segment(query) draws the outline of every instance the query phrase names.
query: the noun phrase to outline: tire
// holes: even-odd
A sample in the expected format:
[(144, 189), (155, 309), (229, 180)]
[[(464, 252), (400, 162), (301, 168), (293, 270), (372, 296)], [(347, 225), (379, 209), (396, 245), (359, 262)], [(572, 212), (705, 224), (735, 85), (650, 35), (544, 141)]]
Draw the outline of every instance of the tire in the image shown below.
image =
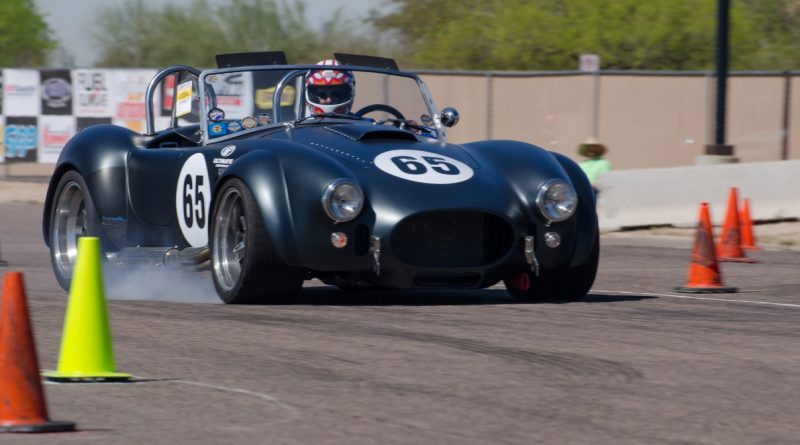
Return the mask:
[(514, 299), (529, 302), (568, 302), (580, 300), (590, 291), (595, 279), (599, 261), (599, 233), (595, 238), (595, 242), (591, 252), (585, 262), (580, 265), (559, 270), (542, 270), (540, 276), (536, 277), (532, 272), (528, 272), (528, 289), (521, 289), (509, 279), (504, 280), (507, 289)]
[(103, 234), (100, 219), (83, 177), (77, 172), (71, 169), (63, 174), (58, 182), (50, 210), (50, 257), (55, 276), (60, 286), (65, 290), (69, 290), (73, 269), (77, 255), (77, 245), (78, 237), (85, 236), (95, 236), (101, 238), (101, 245), (108, 246)]
[(237, 179), (230, 179), (221, 186), (215, 198), (211, 229), (211, 246), (212, 276), (218, 296), (227, 304), (267, 304), (290, 303), (299, 294), (305, 274), (303, 269), (286, 265), (276, 254), (263, 222), (261, 214), (250, 190), (243, 182)]

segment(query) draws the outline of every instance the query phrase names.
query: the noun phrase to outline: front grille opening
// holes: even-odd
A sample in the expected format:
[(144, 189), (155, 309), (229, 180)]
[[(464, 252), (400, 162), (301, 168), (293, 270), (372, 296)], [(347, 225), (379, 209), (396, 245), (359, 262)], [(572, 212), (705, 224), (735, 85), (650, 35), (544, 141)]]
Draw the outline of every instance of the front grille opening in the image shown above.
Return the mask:
[(413, 281), (414, 285), (418, 287), (436, 287), (459, 288), (473, 288), (479, 285), (481, 281), (481, 276), (479, 273), (469, 272), (464, 273), (456, 272), (420, 272), (414, 276)]
[(446, 212), (431, 212), (415, 215), (405, 219), (394, 230), (392, 236), (392, 248), (394, 253), (400, 260), (409, 264), (423, 266), (454, 266), (459, 267), (487, 265), (496, 262), (508, 253), (514, 242), (513, 230), (507, 221), (498, 216), (481, 212), (463, 211), (450, 211)]

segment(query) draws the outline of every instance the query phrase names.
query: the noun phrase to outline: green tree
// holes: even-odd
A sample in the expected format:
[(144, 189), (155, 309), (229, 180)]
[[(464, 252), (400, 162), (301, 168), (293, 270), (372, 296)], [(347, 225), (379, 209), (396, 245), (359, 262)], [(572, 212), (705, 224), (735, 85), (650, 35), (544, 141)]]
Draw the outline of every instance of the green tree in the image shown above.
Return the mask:
[[(603, 68), (628, 69), (710, 69), (714, 63), (716, 0), (388, 0), (390, 13), (385, 15), (373, 14), (370, 20), (378, 30), (397, 32), (408, 49), (407, 55), (418, 68), (529, 70), (576, 69), (579, 54), (594, 53), (601, 55)], [(731, 2), (731, 68), (736, 69), (786, 69), (799, 66), (800, 43), (800, 0), (738, 0)]]
[(171, 64), (184, 64), (201, 67), (215, 66), (215, 54), (273, 50), (284, 50), (291, 63), (313, 63), (320, 59), (330, 57), (334, 50), (372, 53), (376, 52), (375, 45), (351, 32), (347, 22), (338, 11), (317, 30), (309, 25), (305, 15), (305, 4), (300, 1), (291, 3), (273, 0), (230, 0), (226, 2), (196, 0), (187, 6), (168, 5), (162, 8), (150, 7), (139, 0), (103, 10), (98, 17), (99, 29), (95, 36), (101, 48), (101, 55), (97, 65), (112, 67), (159, 67)]
[(50, 38), (50, 30), (43, 18), (37, 11), (32, 0), (1, 0), (0, 5), (0, 66), (10, 67), (29, 66), (44, 66), (50, 51), (56, 47), (56, 43)]

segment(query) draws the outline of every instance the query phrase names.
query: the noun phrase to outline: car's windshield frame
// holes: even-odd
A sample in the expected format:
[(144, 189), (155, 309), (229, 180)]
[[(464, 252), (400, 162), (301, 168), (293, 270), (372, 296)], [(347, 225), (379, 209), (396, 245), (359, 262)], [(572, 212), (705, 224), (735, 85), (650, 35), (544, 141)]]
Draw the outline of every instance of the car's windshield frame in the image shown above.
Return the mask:
[[(282, 88), (297, 76), (297, 72), (306, 72), (310, 70), (320, 69), (320, 65), (272, 65), (266, 66), (260, 65), (217, 69), (203, 70), (200, 74), (198, 81), (200, 85), (206, 85), (206, 77), (214, 75), (221, 75), (240, 72), (255, 71), (287, 71), (287, 73), (276, 86), (275, 95), (279, 97)], [(437, 109), (426, 85), (416, 74), (400, 71), (371, 67), (340, 65), (336, 69), (382, 74), (410, 78), (416, 82), (428, 113), (432, 117), (437, 140), (444, 141), (444, 132), (439, 117)], [(293, 127), (294, 122), (273, 122), (267, 125), (219, 136), (211, 139), (208, 134), (208, 127), (209, 123), (208, 112), (217, 105), (213, 97), (207, 93), (205, 88), (198, 88), (200, 95), (200, 129), (203, 134), (203, 145), (220, 142), (253, 132), (268, 129)]]

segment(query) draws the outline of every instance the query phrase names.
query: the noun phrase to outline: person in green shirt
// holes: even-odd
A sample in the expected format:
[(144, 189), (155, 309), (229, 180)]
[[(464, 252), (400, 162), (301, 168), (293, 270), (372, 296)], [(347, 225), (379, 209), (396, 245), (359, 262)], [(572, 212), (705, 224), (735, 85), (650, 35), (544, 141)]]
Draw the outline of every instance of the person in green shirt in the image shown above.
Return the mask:
[(589, 137), (585, 142), (578, 147), (578, 153), (587, 158), (578, 163), (588, 178), (596, 195), (598, 192), (596, 185), (597, 175), (607, 172), (611, 170), (611, 165), (609, 161), (603, 157), (607, 150), (605, 146), (597, 141), (594, 137)]

